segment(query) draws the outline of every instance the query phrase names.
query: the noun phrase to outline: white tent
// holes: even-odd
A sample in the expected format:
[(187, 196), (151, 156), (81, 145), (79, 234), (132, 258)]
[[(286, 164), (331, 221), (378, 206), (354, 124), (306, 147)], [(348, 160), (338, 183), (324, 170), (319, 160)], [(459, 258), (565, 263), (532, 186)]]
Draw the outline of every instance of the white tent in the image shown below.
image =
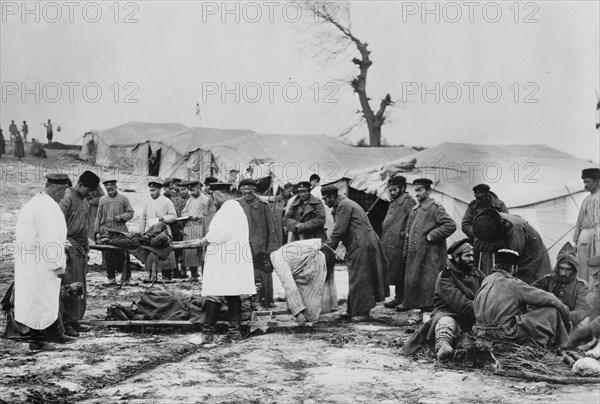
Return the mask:
[(545, 145), (488, 145), (444, 143), (387, 164), (350, 172), (346, 176), (347, 184), (354, 189), (376, 195), (384, 200), (389, 200), (386, 183), (389, 175), (398, 172), (407, 177), (409, 192), (414, 195), (411, 184), (414, 179), (424, 177), (431, 179), (434, 183), (432, 197), (442, 203), (460, 229), (450, 238), (449, 243), (463, 237), (460, 225), (468, 204), (473, 198), (473, 186), (486, 182), (506, 205), (511, 213), (522, 216), (540, 232), (554, 262), (559, 249), (567, 241), (572, 240), (572, 231), (581, 204), (586, 195), (580, 178), (581, 170), (594, 164)]

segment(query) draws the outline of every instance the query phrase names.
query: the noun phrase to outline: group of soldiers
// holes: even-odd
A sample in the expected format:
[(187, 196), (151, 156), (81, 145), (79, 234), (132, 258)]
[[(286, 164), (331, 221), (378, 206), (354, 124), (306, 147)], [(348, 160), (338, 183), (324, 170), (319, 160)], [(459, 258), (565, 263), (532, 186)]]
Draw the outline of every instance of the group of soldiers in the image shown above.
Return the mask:
[[(415, 183), (415, 191), (420, 204), (410, 203), (408, 196), (394, 198), (393, 185), (398, 182), (402, 191), (402, 180), (390, 179), (390, 192), (394, 200), (384, 227), (383, 241), (387, 251), (394, 251), (392, 238), (385, 235), (396, 225), (395, 236), (404, 235), (404, 248), (409, 247), (409, 252), (401, 250), (407, 260), (390, 260), (390, 274), (396, 274), (396, 298), (385, 305), (401, 311), (416, 306), (424, 310), (433, 309), (430, 320), (412, 337), (403, 349), (403, 354), (412, 354), (427, 341), (433, 343), (438, 360), (445, 360), (453, 356), (455, 340), (461, 332), (469, 332), (478, 337), (520, 343), (530, 343), (537, 346), (572, 348), (585, 341), (600, 336), (600, 297), (597, 285), (600, 274), (600, 240), (597, 235), (600, 228), (600, 168), (583, 169), (582, 176), (585, 190), (590, 192), (580, 209), (574, 235), (575, 248), (567, 242), (558, 254), (556, 265), (552, 270), (548, 253), (538, 232), (521, 217), (509, 213), (504, 203), (484, 183), (473, 187), (475, 200), (470, 203), (462, 221), (462, 230), (468, 237), (454, 243), (448, 248), (449, 260), (440, 256), (437, 268), (433, 265), (421, 265), (411, 257), (410, 246), (416, 244), (416, 254), (425, 254), (428, 249), (442, 249), (445, 255), (445, 244), (432, 247), (439, 234), (451, 234), (454, 230), (451, 220), (435, 202), (428, 205), (419, 198), (421, 184)], [(425, 283), (411, 284), (415, 271), (424, 279), (433, 280), (427, 287)], [(420, 287), (418, 305), (412, 304), (412, 290)], [(397, 226), (402, 216), (407, 227)], [(432, 210), (428, 218), (420, 210)], [(436, 253), (431, 251), (432, 263), (436, 262)], [(424, 232), (428, 237), (418, 238), (419, 232)], [(431, 271), (430, 279), (422, 273)], [(449, 232), (442, 232), (445, 225)], [(395, 212), (396, 220), (390, 218)]]
[[(255, 180), (241, 179), (237, 189), (210, 176), (203, 181), (155, 180), (148, 181), (150, 197), (144, 202), (138, 232), (164, 225), (171, 240), (193, 240), (201, 246), (145, 263), (160, 270), (164, 281), (187, 276), (188, 268), (194, 281), (203, 276), (202, 293), (207, 299), (207, 317), (201, 343), (213, 342), (214, 326), (222, 303), (228, 303), (232, 339), (240, 338), (240, 296), (250, 294), (253, 311), (273, 305), (272, 272), (276, 272), (285, 288), (289, 306), (299, 325), (318, 320), (318, 315), (338, 307), (333, 276), (334, 253), (340, 242), (344, 243), (349, 285), (346, 317), (352, 322), (369, 321), (371, 309), (390, 295), (390, 286), (394, 285), (395, 297), (383, 305), (399, 311), (414, 309), (432, 313), (431, 318), (404, 348), (408, 354), (426, 341), (433, 341), (439, 360), (452, 357), (455, 339), (462, 330), (487, 338), (533, 343), (542, 346), (572, 345), (600, 332), (593, 309), (598, 273), (588, 261), (600, 252), (597, 232), (600, 227), (600, 168), (583, 170), (584, 188), (590, 192), (580, 211), (573, 246), (566, 245), (559, 254), (556, 267), (552, 270), (548, 253), (537, 230), (519, 216), (510, 214), (502, 201), (483, 183), (473, 188), (475, 199), (470, 203), (460, 226), (467, 237), (446, 248), (446, 241), (458, 227), (440, 203), (431, 198), (432, 181), (425, 178), (413, 180), (415, 199), (407, 193), (406, 179), (399, 175), (388, 180), (390, 201), (380, 238), (375, 232), (363, 207), (341, 194), (336, 186), (320, 186), (318, 175), (294, 185), (286, 184), (272, 205), (257, 196)], [(46, 194), (59, 203), (66, 232), (69, 260), (55, 300), (61, 304), (62, 339), (75, 336), (85, 328), (79, 323), (85, 311), (89, 210), (87, 195), (99, 186), (100, 178), (86, 170), (73, 188), (60, 174), (49, 175)], [(94, 238), (128, 232), (126, 224), (135, 214), (126, 196), (117, 192), (117, 182), (111, 179), (104, 181), (107, 194), (100, 197), (93, 229)], [(115, 269), (127, 268), (128, 251), (103, 251), (103, 258), (110, 284), (115, 284)], [(15, 261), (15, 299), (31, 316), (33, 305), (24, 298), (34, 283), (21, 280), (24, 266)], [(54, 323), (49, 321), (32, 323), (15, 308), (15, 321), (39, 331)], [(328, 237), (326, 225), (328, 208), (335, 221)], [(53, 277), (61, 266), (59, 261), (51, 269)], [(121, 279), (126, 284), (130, 276), (125, 270)]]

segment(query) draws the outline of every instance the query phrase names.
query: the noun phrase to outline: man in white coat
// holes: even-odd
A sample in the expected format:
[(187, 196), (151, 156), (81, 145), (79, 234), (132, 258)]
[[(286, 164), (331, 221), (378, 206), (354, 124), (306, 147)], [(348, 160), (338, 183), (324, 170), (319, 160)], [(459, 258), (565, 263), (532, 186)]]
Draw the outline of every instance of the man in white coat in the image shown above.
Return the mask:
[(58, 204), (64, 195), (67, 188), (68, 178), (66, 174), (48, 174), (45, 190), (35, 194), (29, 202), (23, 206), (18, 218), (15, 229), (17, 249), (15, 256), (15, 292), (14, 314), (16, 322), (29, 328), (32, 339), (31, 349), (53, 349), (44, 341), (53, 339), (59, 342), (68, 342), (73, 340), (62, 335), (62, 325), (59, 315), (59, 302), (62, 276), (65, 272), (66, 262), (65, 245), (67, 238), (67, 227), (64, 216)]
[(253, 295), (256, 291), (254, 281), (254, 270), (249, 241), (249, 231), (247, 218), (240, 204), (230, 192), (230, 184), (224, 183), (212, 183), (210, 188), (217, 211), (212, 220), (207, 235), (200, 240), (201, 247), (206, 247), (206, 253), (203, 277), (202, 296), (206, 296), (206, 315), (201, 340), (193, 338), (189, 341), (194, 343), (210, 344), (214, 342), (215, 327), (223, 298), (227, 301), (229, 320), (229, 339), (234, 340), (241, 339), (241, 295)]

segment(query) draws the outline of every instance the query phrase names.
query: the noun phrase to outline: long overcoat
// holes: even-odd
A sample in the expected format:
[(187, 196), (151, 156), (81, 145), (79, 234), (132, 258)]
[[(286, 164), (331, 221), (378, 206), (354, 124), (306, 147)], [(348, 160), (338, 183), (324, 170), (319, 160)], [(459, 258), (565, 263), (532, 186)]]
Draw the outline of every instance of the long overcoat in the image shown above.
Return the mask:
[[(288, 232), (293, 232), (293, 237), (291, 241), (295, 241), (301, 239), (305, 239), (320, 238), (323, 242), (328, 238), (325, 230), (326, 214), (323, 203), (314, 195), (310, 195), (310, 198), (306, 204), (302, 203), (301, 197), (297, 197), (290, 200), (291, 204), (287, 210), (284, 217), (284, 226)], [(301, 226), (301, 232), (295, 232), (295, 227), (300, 224)]]
[(386, 271), (385, 267), (387, 264), (380, 239), (372, 228), (366, 213), (357, 203), (343, 196), (338, 196), (333, 206), (333, 215), (335, 223), (328, 245), (335, 250), (341, 240), (346, 248), (346, 262), (348, 270), (349, 286), (347, 309), (349, 316), (358, 316), (366, 314), (379, 302), (384, 300), (389, 293), (384, 277)]
[[(456, 224), (441, 204), (429, 198), (424, 202), (415, 206), (409, 215), (408, 224), (408, 235), (405, 240), (405, 253), (407, 257), (404, 296), (404, 308), (421, 308), (433, 306), (433, 299), (436, 280), (439, 272), (445, 268), (447, 261), (447, 254), (446, 239), (456, 231)], [(426, 240), (429, 235), (430, 241)]]
[[(404, 277), (405, 273), (405, 262), (402, 258), (409, 215), (416, 202), (408, 193), (404, 193), (389, 204), (387, 213), (382, 225), (382, 229), (381, 242), (383, 246), (388, 265), (387, 282), (391, 285), (395, 284), (399, 279)], [(403, 291), (396, 291), (396, 296), (401, 296)]]

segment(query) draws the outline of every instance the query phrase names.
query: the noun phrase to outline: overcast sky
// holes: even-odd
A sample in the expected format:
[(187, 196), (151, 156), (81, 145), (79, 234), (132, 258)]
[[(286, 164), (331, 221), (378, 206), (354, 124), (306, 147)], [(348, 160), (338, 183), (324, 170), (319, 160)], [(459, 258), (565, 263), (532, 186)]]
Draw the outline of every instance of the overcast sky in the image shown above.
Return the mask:
[[(0, 68), (2, 87), (0, 122), (6, 136), (10, 120), (30, 122), (30, 137), (46, 138), (42, 124), (48, 117), (62, 126), (55, 141), (74, 142), (87, 130), (110, 128), (129, 121), (178, 122), (192, 126), (199, 124), (195, 103), (200, 102), (202, 126), (221, 128), (245, 128), (267, 133), (296, 134), (319, 133), (337, 136), (355, 121), (358, 99), (345, 83), (353, 74), (353, 65), (343, 58), (325, 63), (312, 57), (311, 32), (324, 27), (320, 21), (311, 27), (305, 19), (297, 21), (298, 9), (288, 2), (227, 2), (226, 10), (223, 2), (166, 1), (126, 2), (27, 2), (28, 13), (20, 2), (2, 1)], [(384, 131), (385, 142), (392, 145), (432, 146), (444, 141), (495, 144), (544, 143), (575, 155), (598, 162), (600, 146), (596, 124), (596, 91), (600, 91), (600, 10), (598, 1), (455, 2), (424, 2), (353, 1), (350, 9), (354, 35), (369, 43), (373, 64), (369, 72), (368, 91), (375, 109), (387, 91), (396, 102)], [(365, 125), (344, 138), (354, 142), (368, 134)]]

